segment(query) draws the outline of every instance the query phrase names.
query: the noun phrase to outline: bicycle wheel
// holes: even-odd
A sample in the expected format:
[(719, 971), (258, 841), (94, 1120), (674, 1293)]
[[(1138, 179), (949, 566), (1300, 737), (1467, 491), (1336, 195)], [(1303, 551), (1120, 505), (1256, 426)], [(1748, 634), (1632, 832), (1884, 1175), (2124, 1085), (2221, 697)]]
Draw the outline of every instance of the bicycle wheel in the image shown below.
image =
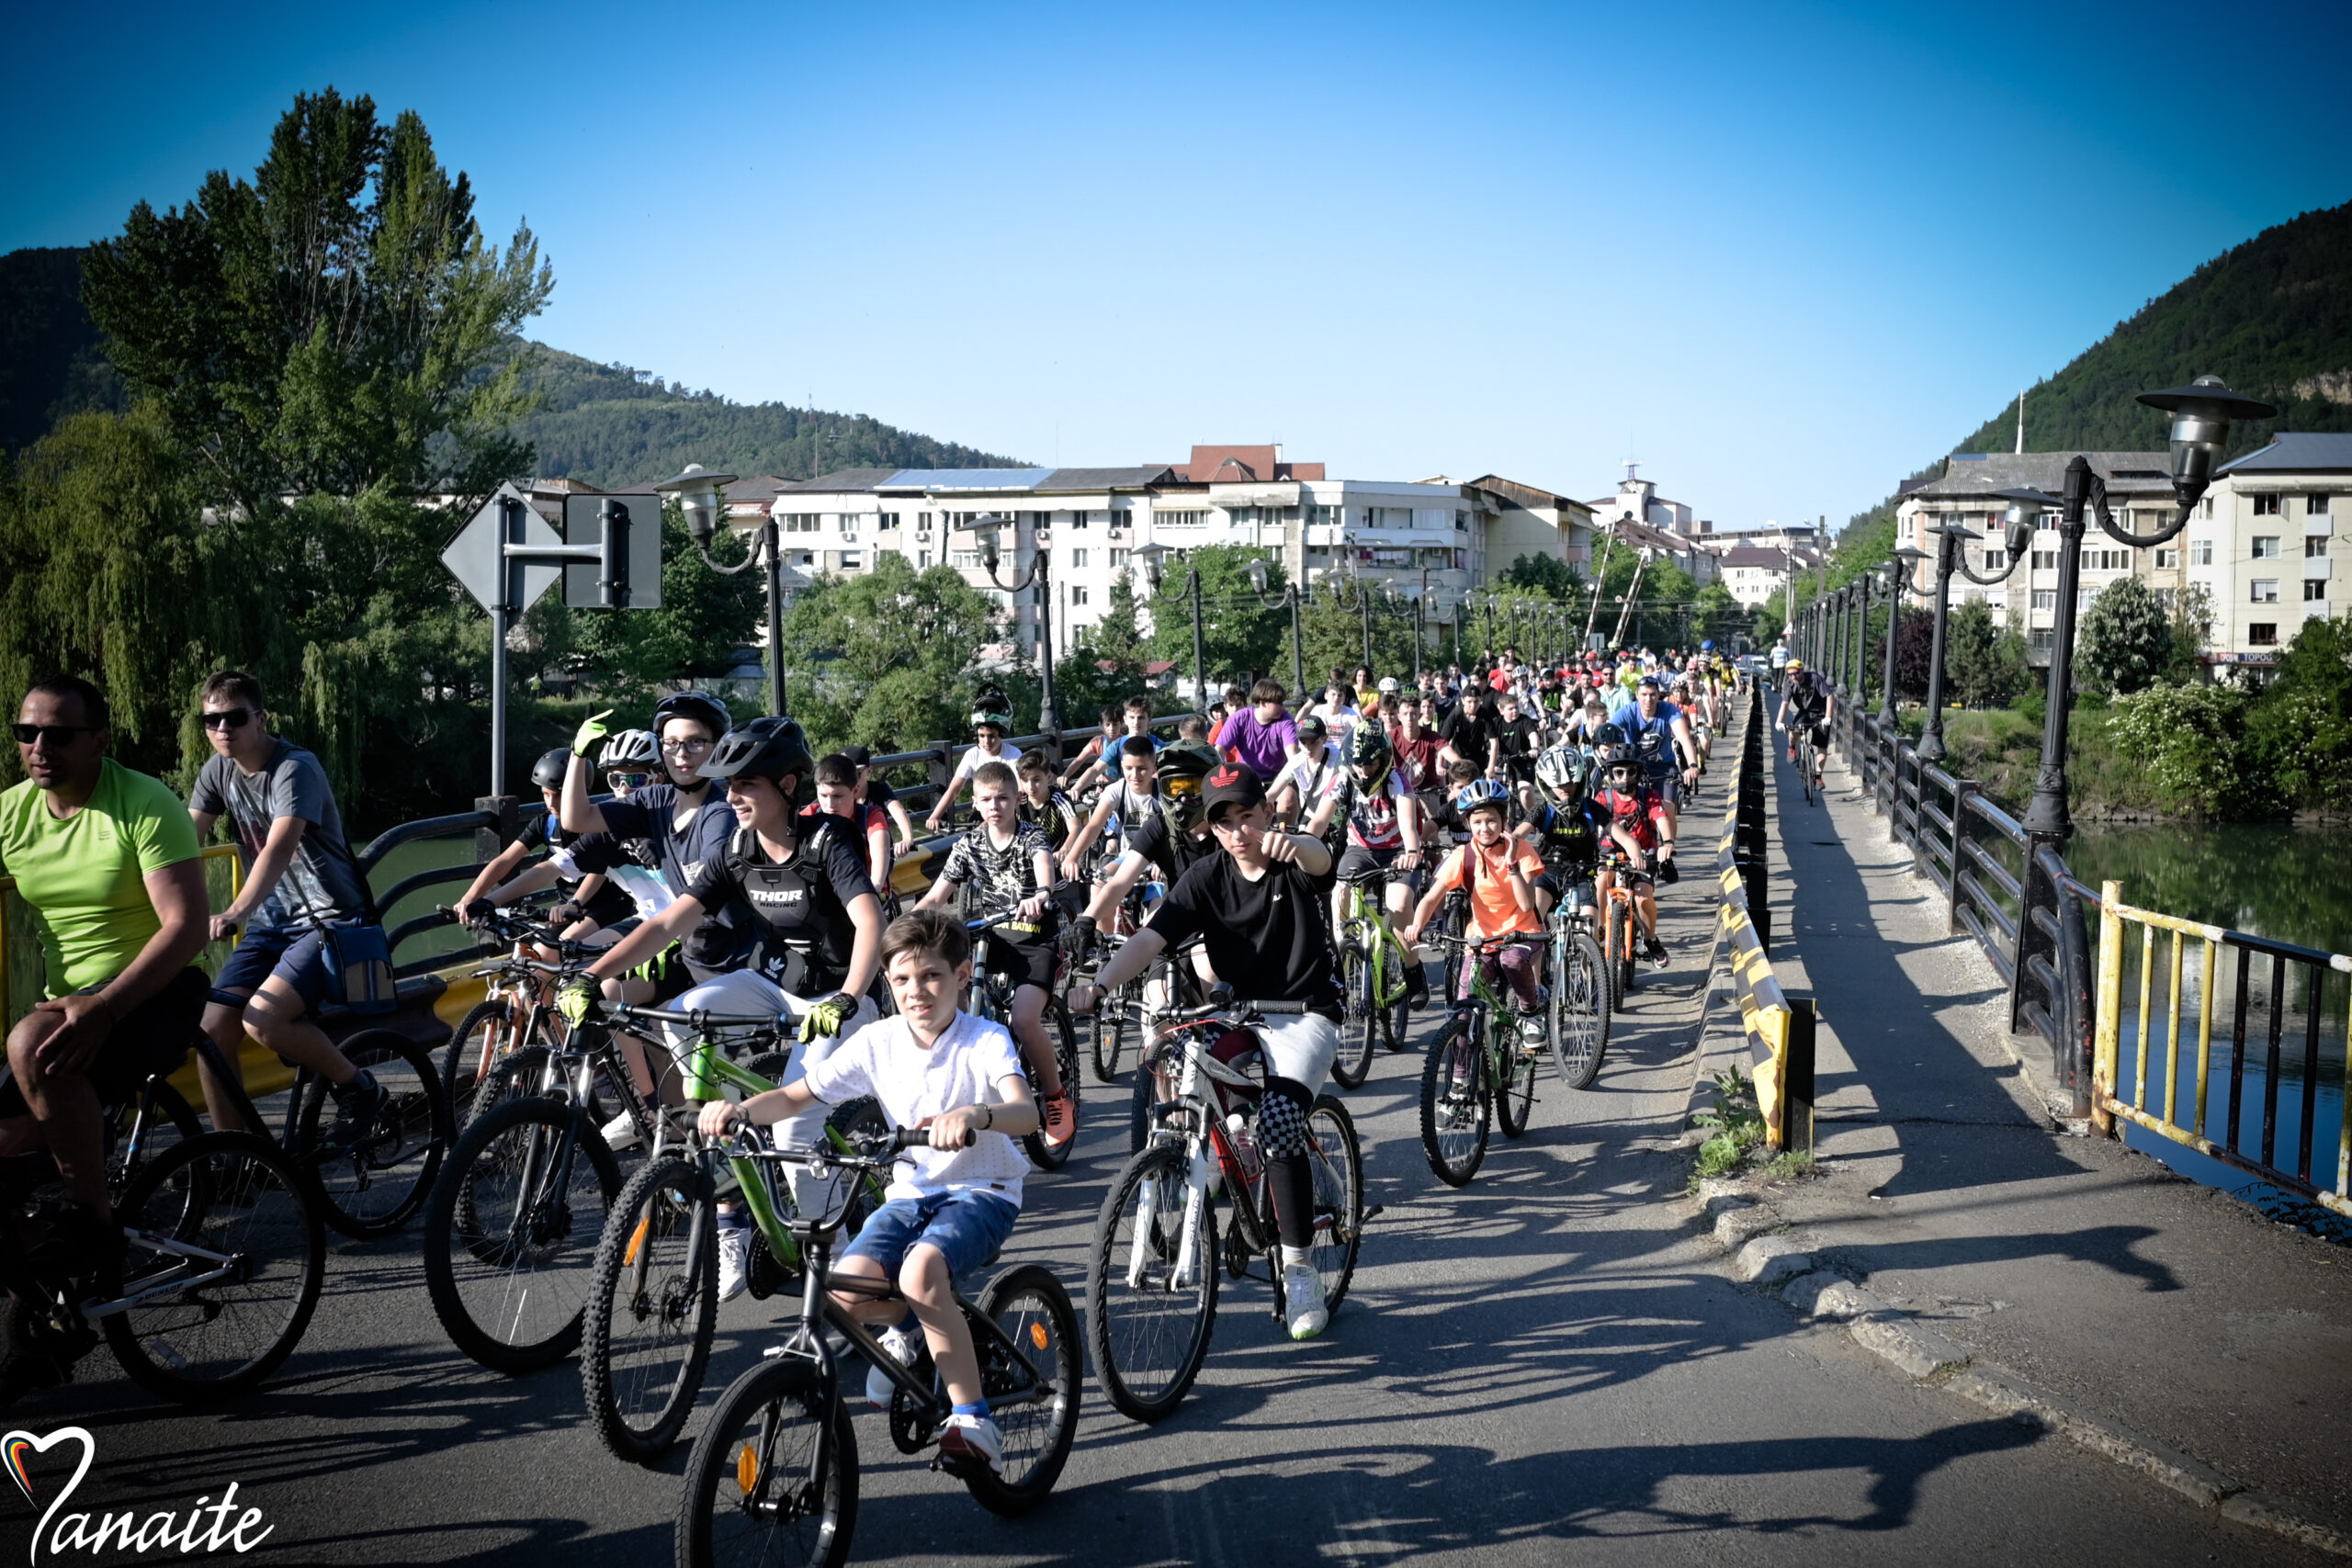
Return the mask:
[(483, 1087), (491, 1069), (518, 1043), (512, 1003), (507, 998), (497, 998), (477, 1004), (463, 1017), (441, 1053), (440, 1072), (444, 1093), (458, 1125), (466, 1122), (477, 1092)]
[[(1057, 1069), (1075, 1113), (1080, 1098), (1080, 1068), (1074, 1027), (1060, 997), (1049, 997), (1041, 1021), (1054, 1047)], [(1057, 1145), (1045, 1139), (1041, 1122), (1040, 1131), (1024, 1136), (1020, 1143), (1030, 1159), (1040, 1170), (1056, 1171), (1066, 1166), (1076, 1148), (1078, 1141), (1075, 1127), (1070, 1138)], [(1032, 1089), (1036, 1091), (1033, 1073)]]
[(1011, 1517), (1027, 1513), (1047, 1498), (1065, 1465), (1073, 1441), (1084, 1370), (1077, 1314), (1059, 1280), (1041, 1265), (1023, 1265), (997, 1277), (983, 1292), (978, 1311), (1002, 1330), (1011, 1348), (976, 1329), (973, 1337), (981, 1362), (981, 1385), (1002, 1438), (1001, 1470), (971, 1474), (966, 1483), (978, 1502), (995, 1514)]
[(674, 1568), (772, 1568), (779, 1563), (834, 1568), (848, 1561), (858, 1502), (858, 1459), (854, 1431), (844, 1403), (823, 1400), (816, 1369), (805, 1360), (781, 1357), (761, 1360), (723, 1393), (692, 1450), (673, 1533)]
[(1361, 1145), (1349, 1111), (1335, 1097), (1319, 1094), (1308, 1113), (1310, 1167), (1315, 1201), (1314, 1235), (1310, 1247), (1311, 1260), (1323, 1282), (1327, 1310), (1335, 1314), (1351, 1283), (1360, 1250), (1363, 1215), (1363, 1175)]
[(1343, 1008), (1339, 1047), (1330, 1070), (1332, 1078), (1348, 1090), (1361, 1087), (1369, 1075), (1380, 1021), (1374, 1001), (1374, 973), (1358, 931), (1344, 935), (1340, 952), (1340, 974)]
[(1422, 1145), (1433, 1172), (1450, 1186), (1463, 1187), (1476, 1174), (1487, 1146), (1490, 1109), (1483, 1055), (1467, 1015), (1456, 1017), (1425, 1059), (1420, 1095), (1420, 1130)]
[(309, 1182), (280, 1148), (249, 1133), (211, 1133), (180, 1143), (141, 1167), (114, 1202), (128, 1242), (122, 1274), (125, 1298), (155, 1290), (104, 1321), (105, 1335), (125, 1371), (139, 1386), (159, 1396), (189, 1404), (232, 1397), (255, 1388), (286, 1360), (302, 1337), (322, 1291), (325, 1254), (324, 1226)]
[(1495, 1121), (1507, 1138), (1517, 1139), (1525, 1134), (1530, 1122), (1537, 1073), (1542, 1058), (1542, 1046), (1532, 1052), (1525, 1042), (1518, 1017), (1497, 1025), (1500, 1069), (1498, 1079), (1493, 1069), (1494, 1057), (1490, 1057), (1489, 1078), (1495, 1078)]
[(1637, 926), (1631, 899), (1615, 903), (1612, 919), (1615, 922), (1614, 958), (1611, 990), (1612, 1008), (1622, 1009), (1634, 984), (1636, 973), (1634, 946)]
[(594, 1256), (582, 1347), (582, 1382), (584, 1401), (601, 1441), (615, 1457), (640, 1464), (653, 1463), (676, 1442), (700, 1390), (715, 1329), (718, 1269), (716, 1215), (699, 1168), (683, 1156), (666, 1156), (635, 1173), (616, 1200)]
[[(111, 1127), (107, 1170), (107, 1188), (114, 1201), (134, 1175), (170, 1148), (201, 1135), (205, 1127), (195, 1111), (167, 1080), (158, 1077), (141, 1089), (141, 1097), (152, 1096), (152, 1109), (141, 1114), (141, 1099), (136, 1098), (121, 1108)], [(131, 1141), (135, 1131), (139, 1146), (134, 1158)]]
[(1093, 1070), (1098, 1082), (1107, 1084), (1114, 1082), (1123, 1052), (1125, 1018), (1124, 998), (1102, 998), (1091, 1018), (1091, 1043)]
[(529, 1095), (487, 1111), (461, 1136), (426, 1204), (423, 1242), (424, 1280), (435, 1312), (457, 1348), (481, 1365), (514, 1376), (559, 1362), (579, 1344), (597, 1241), (605, 1228), (608, 1204), (621, 1186), (616, 1160), (593, 1128), (582, 1127), (570, 1106), (552, 1099)]
[(1590, 934), (1579, 931), (1566, 933), (1555, 942), (1555, 957), (1549, 1005), (1551, 1039), (1555, 1066), (1562, 1082), (1572, 1090), (1587, 1089), (1597, 1076), (1607, 1046), (1611, 1015), (1603, 957)]
[(1190, 1156), (1182, 1146), (1172, 1143), (1149, 1149), (1128, 1164), (1099, 1210), (1087, 1280), (1090, 1336), (1097, 1375), (1114, 1407), (1132, 1419), (1151, 1424), (1174, 1412), (1198, 1374), (1213, 1328), (1220, 1272), (1214, 1213), (1204, 1197), (1193, 1227), (1189, 1269), (1179, 1274), (1188, 1205)]
[(370, 1073), (389, 1097), (372, 1124), (357, 1144), (330, 1148), (323, 1140), (334, 1117), (334, 1104), (323, 1078), (311, 1077), (291, 1141), (293, 1153), (314, 1172), (326, 1204), (325, 1220), (339, 1232), (359, 1239), (387, 1235), (402, 1229), (423, 1206), (455, 1134), (438, 1072), (426, 1049), (390, 1030), (369, 1030), (346, 1040), (340, 1049), (355, 1066)]
[[(1391, 1054), (1402, 1050), (1410, 1024), (1411, 1005), (1401, 994), (1396, 999), (1379, 1010), (1386, 1048)], [(1383, 944), (1382, 974), (1374, 976), (1378, 989), (1374, 995), (1387, 995), (1395, 992), (1405, 984), (1406, 966), (1404, 951), (1393, 937)]]

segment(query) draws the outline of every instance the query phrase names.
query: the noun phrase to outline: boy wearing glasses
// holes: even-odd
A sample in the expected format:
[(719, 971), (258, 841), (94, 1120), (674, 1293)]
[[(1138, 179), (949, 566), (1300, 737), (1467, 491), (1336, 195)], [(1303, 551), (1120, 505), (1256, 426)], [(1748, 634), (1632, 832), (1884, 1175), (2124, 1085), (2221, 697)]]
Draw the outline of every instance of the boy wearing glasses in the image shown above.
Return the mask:
[[(245, 872), (242, 889), (227, 908), (210, 918), (209, 935), (216, 942), (244, 932), (214, 981), (215, 990), (244, 998), (242, 1006), (209, 1002), (201, 1024), (232, 1070), (241, 1074), (240, 1048), (247, 1032), (281, 1058), (321, 1073), (338, 1108), (324, 1142), (340, 1145), (363, 1137), (390, 1096), (368, 1073), (356, 1068), (310, 1017), (330, 989), (325, 950), (328, 929), (375, 919), (372, 897), (346, 840), (337, 806), (322, 767), (313, 753), (269, 732), (261, 686), (252, 675), (234, 670), (217, 672), (203, 685), (200, 718), (215, 753), (199, 773), (187, 807), (199, 840), (226, 814)], [(237, 1129), (242, 1122), (205, 1068), (205, 1091), (216, 1128)]]

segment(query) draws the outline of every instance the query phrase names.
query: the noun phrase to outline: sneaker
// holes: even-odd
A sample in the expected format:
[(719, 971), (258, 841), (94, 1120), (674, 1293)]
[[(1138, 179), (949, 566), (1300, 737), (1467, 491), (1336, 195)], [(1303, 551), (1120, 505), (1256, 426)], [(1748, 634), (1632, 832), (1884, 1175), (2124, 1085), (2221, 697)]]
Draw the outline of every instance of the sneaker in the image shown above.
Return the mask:
[(950, 1470), (985, 1467), (989, 1472), (1001, 1473), (1001, 1434), (990, 1416), (951, 1413), (940, 1439), (940, 1459)]
[[(921, 1348), (921, 1330), (895, 1326), (880, 1332), (877, 1337), (883, 1348), (903, 1367), (913, 1367)], [(869, 1368), (865, 1383), (865, 1393), (868, 1403), (878, 1409), (888, 1409), (898, 1387), (877, 1366)]]
[(1406, 971), (1406, 987), (1405, 1000), (1408, 1010), (1417, 1010), (1423, 1009), (1429, 1004), (1430, 994), (1427, 980), (1426, 965), (1418, 964)]
[(1649, 942), (1646, 955), (1655, 967), (1662, 968), (1667, 967), (1670, 961), (1668, 953), (1662, 942), (1654, 940)]
[(1545, 1047), (1545, 1019), (1540, 1010), (1518, 1012), (1516, 1019), (1522, 1051), (1530, 1055), (1540, 1055)]
[(344, 1147), (357, 1144), (368, 1134), (389, 1100), (389, 1092), (377, 1083), (370, 1072), (362, 1068), (348, 1084), (329, 1088), (337, 1108), (335, 1118), (322, 1139), (329, 1145)]
[(600, 1135), (608, 1147), (616, 1153), (638, 1147), (642, 1142), (642, 1134), (634, 1118), (628, 1111), (623, 1111), (605, 1123), (600, 1131)]
[(1061, 1092), (1045, 1096), (1042, 1101), (1044, 1115), (1043, 1134), (1046, 1142), (1058, 1146), (1068, 1145), (1076, 1135), (1078, 1121), (1077, 1099), (1066, 1089)]
[(730, 1227), (722, 1226), (718, 1235), (718, 1298), (722, 1303), (742, 1294), (747, 1288), (749, 1258), (753, 1232), (748, 1224), (740, 1224)]
[(1319, 1275), (1310, 1264), (1294, 1264), (1284, 1268), (1284, 1292), (1287, 1308), (1288, 1331), (1293, 1341), (1302, 1341), (1317, 1337), (1328, 1325), (1329, 1314), (1326, 1305), (1324, 1289)]

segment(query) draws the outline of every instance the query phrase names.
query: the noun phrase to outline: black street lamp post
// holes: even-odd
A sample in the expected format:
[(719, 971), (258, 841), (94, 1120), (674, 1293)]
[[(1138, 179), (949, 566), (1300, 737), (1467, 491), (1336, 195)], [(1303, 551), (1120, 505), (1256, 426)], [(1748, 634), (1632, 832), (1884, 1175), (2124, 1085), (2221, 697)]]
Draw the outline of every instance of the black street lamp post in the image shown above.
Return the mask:
[(721, 489), (736, 478), (733, 474), (706, 470), (699, 464), (690, 464), (678, 475), (653, 487), (657, 492), (678, 500), (691, 538), (707, 566), (714, 571), (731, 576), (764, 561), (767, 618), (765, 660), (772, 716), (786, 713), (786, 681), (781, 637), (782, 592), (779, 530), (772, 511), (763, 524), (758, 542), (743, 560), (732, 566), (722, 565), (710, 553), (718, 531)]
[(1050, 545), (1042, 528), (1035, 543), (1031, 565), (1017, 581), (1007, 582), (999, 578), (1001, 529), (1010, 520), (993, 513), (978, 514), (968, 526), (978, 536), (982, 567), (990, 583), (1012, 595), (1035, 587), (1036, 635), (1041, 678), (1040, 728), (1046, 736), (1048, 753), (1058, 759), (1062, 728), (1055, 699), (1051, 625)]
[(1947, 754), (1942, 727), (1946, 682), (1945, 670), (1950, 580), (1954, 571), (1981, 586), (1993, 586), (2007, 579), (2029, 550), (2038, 508), (2012, 501), (2007, 515), (2007, 560), (2004, 570), (1991, 575), (1981, 574), (1967, 565), (1966, 546), (1973, 537), (1964, 527), (1950, 523), (1935, 530), (1938, 539), (1934, 615), (1927, 712), (1917, 754), (1924, 762), (1940, 762)]
[[(1194, 703), (1196, 711), (1205, 711), (1208, 705), (1205, 700), (1204, 649), (1199, 574), (1197, 568), (1188, 566), (1187, 594), (1189, 598), (1193, 630), (1194, 674)], [(1132, 554), (1142, 558), (1148, 588), (1155, 600), (1160, 599), (1164, 572), (1165, 547), (1155, 542), (1137, 547)]]
[(1891, 735), (1897, 721), (1895, 700), (1897, 638), (1902, 604), (1906, 594), (1918, 591), (1915, 586), (1917, 564), (1928, 558), (1928, 553), (1907, 544), (1898, 548), (1885, 569), (1889, 589), (1889, 626), (1886, 637), (1881, 704), (1878, 716), (1883, 732)]
[(1268, 598), (1265, 592), (1269, 575), (1269, 562), (1255, 558), (1247, 564), (1245, 570), (1261, 603), (1271, 608), (1286, 608), (1288, 613), (1294, 664), (1293, 700), (1303, 704), (1306, 700), (1303, 663), (1300, 596), (1295, 583), (1285, 581), (1280, 594)]

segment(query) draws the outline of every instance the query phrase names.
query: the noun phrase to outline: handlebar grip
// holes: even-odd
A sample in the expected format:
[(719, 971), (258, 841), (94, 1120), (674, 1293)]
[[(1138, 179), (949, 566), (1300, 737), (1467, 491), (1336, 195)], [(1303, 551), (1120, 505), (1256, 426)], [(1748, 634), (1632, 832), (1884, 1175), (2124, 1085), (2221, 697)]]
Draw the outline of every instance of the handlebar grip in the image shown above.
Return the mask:
[(1250, 1004), (1260, 1015), (1301, 1015), (1307, 1011), (1307, 1005), (1302, 1002), (1257, 1001)]
[[(894, 1151), (931, 1147), (930, 1131), (925, 1128), (900, 1128), (893, 1131), (891, 1145)], [(970, 1147), (976, 1140), (976, 1134), (967, 1126), (962, 1146)]]

